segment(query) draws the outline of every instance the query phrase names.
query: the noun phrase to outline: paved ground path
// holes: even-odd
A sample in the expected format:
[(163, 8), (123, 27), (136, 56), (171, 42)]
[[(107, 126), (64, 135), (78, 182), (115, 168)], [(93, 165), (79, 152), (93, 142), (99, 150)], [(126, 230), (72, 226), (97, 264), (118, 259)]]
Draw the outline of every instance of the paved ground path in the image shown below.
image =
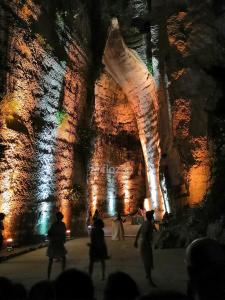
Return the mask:
[[(106, 261), (106, 275), (113, 271), (120, 270), (124, 271), (131, 275), (136, 281), (142, 293), (147, 293), (150, 288), (144, 274), (142, 262), (139, 255), (139, 251), (133, 247), (134, 239), (134, 235), (138, 229), (138, 225), (125, 224), (125, 231), (128, 235), (124, 241), (112, 241), (110, 236), (105, 237), (108, 247), (108, 251), (112, 258)], [(165, 289), (170, 288), (185, 292), (187, 277), (184, 262), (184, 249), (156, 249), (154, 253), (155, 268), (153, 272), (153, 277), (158, 287)], [(0, 276), (5, 276), (15, 281), (24, 283), (28, 288), (33, 284), (38, 281), (46, 278), (47, 261), (46, 252), (46, 248), (43, 248), (5, 261), (0, 264)], [(66, 243), (66, 247), (68, 251), (68, 256), (67, 267), (75, 267), (85, 271), (88, 270), (88, 248), (86, 244), (90, 240), (87, 238), (77, 238)], [(102, 299), (102, 293), (104, 286), (104, 281), (101, 281), (101, 271), (100, 264), (96, 263), (93, 276), (96, 292), (96, 297), (98, 300)], [(60, 263), (54, 263), (53, 268), (53, 279), (60, 273)], [(106, 221), (105, 235), (110, 235), (111, 222)]]

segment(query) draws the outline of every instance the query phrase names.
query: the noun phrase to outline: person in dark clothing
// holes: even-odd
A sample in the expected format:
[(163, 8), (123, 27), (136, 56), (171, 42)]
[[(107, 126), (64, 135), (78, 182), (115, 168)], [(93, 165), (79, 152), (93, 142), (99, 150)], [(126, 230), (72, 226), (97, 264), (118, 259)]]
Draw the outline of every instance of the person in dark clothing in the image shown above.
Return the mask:
[(112, 273), (108, 276), (106, 284), (104, 290), (104, 300), (125, 300), (123, 299), (130, 300), (135, 300), (140, 293), (136, 283), (127, 273), (119, 271)]
[(13, 287), (12, 292), (13, 296), (12, 297), (13, 300), (26, 300), (27, 298), (27, 291), (25, 287), (22, 283), (13, 283)]
[(151, 291), (149, 294), (140, 296), (138, 299), (139, 300), (189, 300), (189, 298), (185, 297), (187, 296), (179, 292), (171, 290), (154, 290), (156, 291)]
[(94, 288), (92, 280), (88, 274), (80, 270), (73, 268), (65, 271), (58, 276), (54, 282), (55, 289), (56, 295), (55, 299), (58, 300), (73, 300), (77, 299), (82, 300), (94, 300)]
[(4, 226), (3, 221), (5, 217), (5, 214), (4, 213), (0, 213), (0, 250), (1, 250), (3, 243), (3, 236), (2, 231), (4, 230)]
[(92, 218), (93, 224), (94, 226), (94, 222), (99, 219), (101, 219), (100, 214), (98, 210), (99, 209), (96, 209)]
[(12, 300), (13, 298), (13, 284), (11, 280), (7, 278), (3, 277), (0, 277), (0, 299), (3, 300)]
[(44, 281), (36, 282), (38, 283), (34, 284), (30, 290), (28, 297), (28, 300), (54, 300), (55, 298), (55, 292), (53, 283), (49, 281), (45, 280)]
[(64, 271), (66, 263), (66, 254), (67, 252), (64, 245), (66, 240), (66, 227), (64, 222), (62, 222), (63, 216), (62, 212), (58, 212), (57, 214), (56, 212), (56, 222), (52, 224), (52, 225), (48, 231), (49, 243), (47, 251), (47, 256), (49, 257), (48, 270), (48, 279), (50, 279), (51, 272), (53, 260), (55, 258), (60, 258), (62, 261), (62, 271)]
[(188, 275), (189, 279), (188, 286), (188, 295), (191, 300), (196, 300), (194, 299), (203, 300), (225, 300), (225, 254), (223, 246), (216, 241), (207, 237), (203, 237), (197, 239), (190, 243), (186, 250), (186, 262)]
[(94, 263), (100, 261), (102, 269), (102, 280), (104, 280), (105, 276), (105, 259), (108, 259), (109, 257), (107, 253), (107, 247), (105, 241), (103, 227), (104, 227), (104, 223), (101, 219), (97, 219), (94, 221), (94, 225), (91, 231), (90, 240), (91, 238), (91, 243), (87, 245), (91, 246), (90, 247), (89, 252), (90, 263), (89, 261), (89, 274), (92, 275), (94, 266)]

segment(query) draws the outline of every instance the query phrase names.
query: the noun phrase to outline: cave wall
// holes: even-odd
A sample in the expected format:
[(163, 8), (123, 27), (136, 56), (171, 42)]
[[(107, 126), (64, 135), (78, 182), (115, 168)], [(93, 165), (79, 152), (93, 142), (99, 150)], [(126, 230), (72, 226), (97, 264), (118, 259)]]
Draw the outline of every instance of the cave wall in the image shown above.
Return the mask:
[(164, 155), (161, 160), (161, 171), (165, 173), (172, 206), (175, 212), (186, 205), (194, 205), (200, 203), (208, 197), (213, 186), (215, 166), (217, 155), (215, 151), (217, 143), (212, 134), (212, 124), (217, 123), (218, 119), (215, 113), (217, 106), (221, 101), (223, 90), (221, 86), (221, 77), (224, 64), (224, 48), (221, 42), (224, 36), (224, 29), (222, 25), (224, 18), (224, 9), (222, 4), (215, 1), (172, 1), (152, 1), (152, 33), (159, 37), (153, 42), (153, 54), (158, 60), (158, 66), (159, 76), (158, 87), (160, 102), (160, 146)]
[[(160, 117), (160, 144), (163, 154), (161, 158), (160, 169), (165, 175), (173, 215), (169, 222), (169, 226), (162, 231), (155, 247), (161, 248), (186, 246), (195, 239), (204, 236), (215, 239), (224, 244), (225, 191), (224, 186), (224, 129), (224, 88), (222, 83), (224, 75), (224, 55), (225, 9), (223, 1), (179, 1), (175, 0), (157, 1), (152, 0), (152, 31), (158, 38), (153, 41), (153, 55), (158, 59), (160, 112), (165, 118)], [(166, 89), (160, 89), (162, 83)]]
[[(28, 239), (37, 234), (45, 234), (55, 211), (59, 209), (64, 213), (67, 227), (76, 233), (83, 226), (88, 202), (90, 211), (99, 208), (107, 215), (112, 215), (117, 209), (125, 214), (134, 212), (142, 204), (145, 197), (149, 197), (159, 219), (165, 210), (177, 212), (206, 200), (210, 203), (207, 211), (212, 219), (224, 212), (224, 132), (224, 87), (222, 79), (224, 75), (224, 29), (225, 7), (221, 1), (136, 0), (128, 1), (63, 1), (21, 0), (4, 1), (0, 5), (0, 142), (2, 150), (0, 164), (0, 210), (6, 213), (5, 236)], [(111, 22), (116, 16), (118, 24)]]
[[(79, 0), (71, 4), (51, 3), (51, 1), (37, 2), (29, 0), (23, 1), (1, 1), (0, 47), (1, 51), (1, 90), (0, 115), (1, 127), (0, 134), (1, 144), (7, 146), (1, 159), (0, 172), (1, 193), (0, 198), (0, 210), (6, 213), (5, 226), (5, 237), (17, 237), (17, 239), (25, 239), (36, 234), (46, 234), (53, 213), (60, 208), (64, 214), (67, 227), (73, 229), (71, 216), (73, 208), (77, 206), (76, 201), (84, 201), (84, 195), (76, 195), (74, 189), (76, 178), (74, 172), (74, 163), (78, 158), (79, 153), (74, 153), (74, 147), (79, 141), (77, 129), (86, 105), (87, 76), (90, 62), (89, 49), (89, 23), (88, 14), (84, 5)], [(79, 185), (83, 185), (85, 190), (85, 180), (84, 171), (81, 166)]]
[(117, 210), (124, 214), (133, 213), (137, 211), (138, 207), (142, 205), (146, 194), (144, 161), (143, 158), (141, 146), (139, 139), (137, 125), (134, 113), (130, 106), (126, 97), (120, 87), (109, 74), (104, 71), (95, 86), (95, 95), (94, 124), (96, 131), (96, 138), (94, 141), (94, 148), (92, 157), (90, 163), (88, 183), (89, 197), (89, 208), (93, 213), (96, 208), (110, 216), (114, 215)]

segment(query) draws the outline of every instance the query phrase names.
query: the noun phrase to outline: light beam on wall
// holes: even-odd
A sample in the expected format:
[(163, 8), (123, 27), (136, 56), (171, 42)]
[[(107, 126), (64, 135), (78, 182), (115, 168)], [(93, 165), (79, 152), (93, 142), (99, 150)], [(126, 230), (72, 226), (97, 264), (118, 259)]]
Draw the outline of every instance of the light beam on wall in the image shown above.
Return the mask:
[(46, 202), (44, 201), (40, 203), (39, 212), (39, 217), (37, 226), (39, 234), (43, 235), (47, 235), (46, 234), (49, 228), (49, 223), (51, 214), (52, 204), (51, 202)]
[(141, 142), (146, 168), (148, 183), (153, 207), (156, 213), (156, 218), (161, 218), (165, 209), (159, 180), (159, 168), (160, 152), (158, 126), (158, 100), (156, 84), (143, 61), (139, 57), (135, 51), (131, 51), (125, 44), (120, 32), (118, 21), (115, 17), (111, 22), (111, 26), (109, 33), (104, 53), (103, 60), (106, 70), (114, 79), (118, 83), (125, 94), (135, 114), (138, 126), (139, 136)]
[[(42, 200), (46, 199), (54, 193), (54, 172), (55, 150), (55, 146), (56, 132), (58, 124), (58, 110), (60, 94), (62, 87), (63, 80), (65, 71), (65, 66), (57, 65), (50, 57), (46, 57), (43, 62), (43, 64), (50, 69), (49, 73), (45, 74), (42, 80), (43, 88), (47, 91), (42, 98), (38, 101), (38, 110), (41, 116), (43, 114), (43, 122), (45, 122), (45, 126), (42, 130), (38, 135), (37, 140), (37, 175), (37, 195), (38, 199)], [(54, 68), (51, 66), (54, 65)]]
[(165, 209), (169, 214), (171, 211), (171, 209), (169, 201), (169, 197), (166, 185), (166, 182), (164, 174), (163, 173), (161, 180), (161, 189), (163, 194)]
[(107, 168), (107, 200), (108, 214), (111, 216), (115, 215), (115, 211), (116, 197), (116, 189), (115, 176), (114, 172), (110, 172)]
[(159, 32), (159, 26), (157, 25), (155, 25), (150, 27), (151, 33), (152, 54), (152, 66), (154, 78), (156, 82), (157, 87), (159, 87), (160, 83), (160, 74), (159, 67), (158, 50)]
[(45, 200), (54, 195), (55, 187), (55, 151), (57, 127), (59, 126), (59, 115), (58, 110), (60, 95), (62, 89), (65, 70), (65, 65), (58, 65), (50, 56), (46, 56), (42, 64), (50, 71), (42, 77), (42, 83), (43, 89), (46, 90), (45, 94), (40, 99), (37, 106), (37, 110), (40, 116), (42, 116), (44, 126), (38, 134), (37, 137), (37, 197), (39, 201), (44, 201), (39, 207), (40, 221), (44, 224), (37, 227), (40, 234), (46, 234), (48, 218), (47, 214), (50, 213), (50, 206)]

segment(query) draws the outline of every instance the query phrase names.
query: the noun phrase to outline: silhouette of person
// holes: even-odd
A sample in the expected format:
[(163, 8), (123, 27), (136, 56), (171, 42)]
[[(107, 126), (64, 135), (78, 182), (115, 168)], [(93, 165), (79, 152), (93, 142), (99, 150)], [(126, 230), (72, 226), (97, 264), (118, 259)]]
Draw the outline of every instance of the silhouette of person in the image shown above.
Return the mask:
[(62, 271), (64, 271), (66, 263), (66, 254), (67, 252), (64, 245), (66, 240), (66, 227), (64, 222), (62, 222), (63, 216), (62, 212), (57, 212), (56, 215), (56, 222), (52, 224), (48, 232), (49, 242), (49, 243), (47, 251), (47, 256), (49, 257), (48, 270), (48, 279), (50, 279), (51, 272), (53, 260), (55, 258), (60, 258), (62, 261)]
[(112, 221), (112, 240), (124, 240), (124, 231), (123, 222), (125, 222), (125, 220), (123, 220), (119, 212), (115, 215), (115, 216)]
[(194, 240), (187, 248), (186, 251), (186, 262), (189, 280), (188, 285), (188, 295), (190, 299), (207, 300), (225, 300), (225, 252), (223, 246), (216, 242), (218, 241), (205, 237)]
[(96, 219), (94, 222), (93, 228), (92, 228), (90, 236), (91, 242), (92, 243), (88, 244), (90, 246), (89, 253), (89, 259), (90, 257), (89, 266), (89, 274), (92, 275), (95, 262), (100, 261), (102, 269), (102, 280), (104, 280), (105, 276), (105, 259), (109, 259), (107, 252), (107, 247), (105, 242), (104, 233), (103, 229), (104, 225), (103, 221), (100, 219)]
[(154, 211), (154, 210), (150, 211), (146, 211), (146, 219), (141, 226), (138, 231), (135, 240), (134, 245), (137, 249), (138, 245), (138, 240), (141, 235), (140, 251), (145, 270), (146, 274), (146, 278), (148, 279), (150, 284), (155, 287), (156, 286), (152, 279), (152, 275), (151, 272), (153, 268), (153, 252), (152, 248), (153, 236), (153, 231), (156, 230), (154, 223), (154, 217), (153, 219)]
[(27, 298), (27, 291), (25, 287), (22, 283), (13, 283), (12, 292), (12, 296), (13, 294), (12, 299), (15, 300), (26, 300)]
[(139, 290), (135, 281), (127, 274), (124, 272), (119, 271), (112, 273), (108, 276), (106, 284), (104, 290), (104, 300), (121, 300), (125, 299), (128, 300), (132, 300), (136, 299), (139, 294)]
[(166, 229), (168, 227), (169, 221), (170, 216), (168, 212), (166, 211), (163, 216), (162, 221), (162, 229)]
[(92, 218), (93, 223), (94, 225), (94, 223), (97, 219), (101, 219), (100, 214), (98, 209), (96, 209)]
[(3, 277), (0, 277), (0, 299), (3, 300), (8, 300), (13, 299), (13, 284), (11, 280), (7, 278)]
[(69, 269), (60, 274), (56, 279), (54, 283), (55, 287), (56, 295), (56, 300), (73, 300), (77, 299), (88, 300), (94, 300), (94, 288), (92, 280), (90, 276), (86, 273), (80, 270), (73, 268), (74, 269)]
[(0, 250), (1, 250), (3, 243), (3, 233), (2, 233), (4, 229), (4, 226), (3, 221), (5, 217), (5, 214), (4, 213), (0, 213)]
[(186, 297), (187, 296), (179, 292), (171, 290), (154, 290), (156, 291), (151, 291), (149, 294), (143, 295), (138, 298), (138, 300), (190, 300), (190, 299)]
[(33, 285), (29, 292), (28, 299), (29, 300), (54, 300), (55, 298), (55, 293), (53, 283), (49, 281), (45, 280), (41, 281), (40, 281)]

